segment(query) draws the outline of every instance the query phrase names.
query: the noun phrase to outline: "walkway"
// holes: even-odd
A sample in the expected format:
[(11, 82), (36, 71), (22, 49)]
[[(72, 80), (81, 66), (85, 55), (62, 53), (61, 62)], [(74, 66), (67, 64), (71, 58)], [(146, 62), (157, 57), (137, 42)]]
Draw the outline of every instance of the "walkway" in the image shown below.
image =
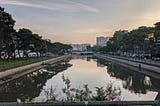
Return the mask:
[(52, 62), (52, 64), (60, 61), (65, 59), (69, 57), (69, 55), (66, 55), (62, 56), (54, 58), (47, 60), (46, 60), (39, 62), (23, 66), (22, 66), (15, 68), (10, 69), (2, 72), (0, 72), (0, 85), (5, 82), (10, 80), (11, 79), (19, 77), (23, 75), (26, 75), (27, 74), (35, 71), (46, 66), (47, 64), (51, 64)]
[(106, 59), (116, 61), (117, 63), (121, 63), (132, 66), (139, 68), (141, 71), (141, 69), (151, 71), (156, 73), (160, 73), (160, 67), (157, 67), (159, 66), (157, 63), (157, 66), (153, 65), (147, 64), (141, 62), (133, 61), (128, 59), (128, 60), (120, 58), (114, 57), (115, 56), (106, 55), (96, 54), (97, 57), (102, 58), (108, 60)]
[(134, 58), (128, 57), (119, 56), (111, 55), (106, 55), (108, 56), (121, 59), (125, 60), (132, 61), (136, 62), (150, 65), (160, 67), (160, 61), (158, 61), (150, 59)]

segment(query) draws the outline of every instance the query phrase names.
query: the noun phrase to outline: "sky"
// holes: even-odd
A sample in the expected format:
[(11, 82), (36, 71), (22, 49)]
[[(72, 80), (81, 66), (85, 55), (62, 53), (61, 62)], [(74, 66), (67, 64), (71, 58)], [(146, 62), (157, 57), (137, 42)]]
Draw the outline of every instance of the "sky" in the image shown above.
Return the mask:
[(135, 29), (141, 26), (154, 26), (155, 23), (160, 21), (160, 0), (0, 0), (0, 4), (5, 10), (7, 12), (11, 14), (14, 20), (16, 20), (15, 29), (17, 30), (21, 28), (26, 28), (31, 29), (33, 33), (37, 33), (45, 39), (49, 39), (53, 42), (60, 42), (69, 44), (72, 43), (80, 43), (78, 44), (84, 43), (95, 44), (97, 36), (106, 36), (110, 37), (113, 36), (114, 32), (118, 30), (129, 30)]

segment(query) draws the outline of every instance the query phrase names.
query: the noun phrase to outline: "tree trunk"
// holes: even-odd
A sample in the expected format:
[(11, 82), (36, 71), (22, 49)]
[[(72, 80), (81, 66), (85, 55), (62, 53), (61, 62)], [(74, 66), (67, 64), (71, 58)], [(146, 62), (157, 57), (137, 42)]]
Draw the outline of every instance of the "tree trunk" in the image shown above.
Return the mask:
[(18, 48), (17, 52), (18, 51), (19, 58), (21, 58), (20, 52)]
[(39, 57), (39, 52), (37, 50), (36, 55), (37, 53), (37, 57)]
[(15, 51), (11, 54), (13, 54), (13, 59), (17, 58), (16, 57), (16, 55)]

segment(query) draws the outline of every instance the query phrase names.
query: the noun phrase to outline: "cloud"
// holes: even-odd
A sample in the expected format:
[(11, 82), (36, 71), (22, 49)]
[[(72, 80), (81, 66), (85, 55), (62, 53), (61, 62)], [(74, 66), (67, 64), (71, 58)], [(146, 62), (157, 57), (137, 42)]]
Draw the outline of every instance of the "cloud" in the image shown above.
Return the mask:
[(70, 2), (85, 9), (88, 11), (93, 12), (98, 12), (98, 9), (94, 8), (84, 4), (76, 2), (70, 1), (68, 2)]
[(71, 1), (61, 0), (58, 2), (57, 2), (49, 1), (51, 2), (45, 1), (38, 0), (40, 1), (36, 3), (33, 3), (29, 2), (26, 0), (27, 2), (23, 2), (19, 0), (1, 0), (1, 4), (15, 5), (20, 6), (32, 7), (34, 8), (45, 9), (53, 11), (66, 12), (78, 12), (82, 11), (93, 12), (98, 12), (98, 10), (97, 9), (81, 3)]

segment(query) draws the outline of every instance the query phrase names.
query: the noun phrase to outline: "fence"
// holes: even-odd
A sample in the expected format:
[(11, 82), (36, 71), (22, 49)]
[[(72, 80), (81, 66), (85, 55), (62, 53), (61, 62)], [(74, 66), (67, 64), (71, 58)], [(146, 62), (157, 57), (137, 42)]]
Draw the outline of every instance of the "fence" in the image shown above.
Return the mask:
[(0, 106), (160, 106), (160, 101), (91, 101), (87, 102), (89, 101), (85, 101), (83, 102), (48, 102), (32, 103), (18, 103), (14, 102), (6, 103), (0, 103)]

